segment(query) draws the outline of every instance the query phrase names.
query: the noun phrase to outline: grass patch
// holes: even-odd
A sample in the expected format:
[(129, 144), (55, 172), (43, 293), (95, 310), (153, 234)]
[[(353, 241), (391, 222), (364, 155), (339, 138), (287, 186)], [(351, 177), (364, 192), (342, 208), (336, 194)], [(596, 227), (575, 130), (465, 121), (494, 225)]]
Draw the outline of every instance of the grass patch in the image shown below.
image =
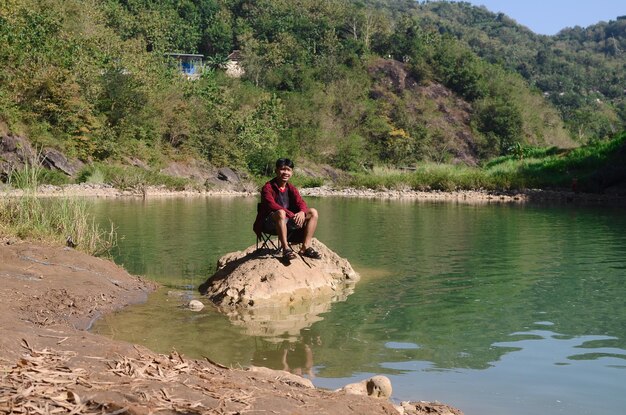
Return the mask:
[(6, 236), (15, 236), (21, 239), (37, 240), (53, 244), (65, 244), (68, 237), (76, 244), (76, 248), (93, 255), (102, 255), (108, 253), (116, 244), (116, 233), (112, 224), (109, 230), (101, 229), (89, 212), (87, 202), (77, 198), (38, 198), (28, 191), (21, 197), (5, 197), (0, 200), (0, 233)]
[[(32, 164), (27, 162), (22, 169), (12, 171), (8, 176), (8, 184), (12, 187), (24, 190), (32, 190), (36, 189), (38, 185), (43, 183), (55, 185), (61, 185), (70, 183), (70, 178), (62, 172), (49, 170), (45, 168), (39, 163)], [(41, 156), (37, 157), (41, 160)]]
[(290, 183), (299, 188), (309, 188), (320, 187), (324, 185), (324, 179), (320, 177), (313, 177), (296, 175), (290, 179)]
[(21, 197), (3, 197), (0, 201), (0, 234), (7, 236), (14, 236), (21, 239), (38, 240), (53, 244), (65, 244), (69, 238), (76, 244), (76, 248), (93, 255), (102, 255), (108, 253), (116, 244), (116, 235), (112, 223), (110, 230), (102, 230), (89, 212), (86, 200), (75, 198), (37, 198), (35, 193), (45, 170), (40, 164), (31, 165), (27, 164), (23, 169), (12, 173), (9, 178), (10, 184), (24, 191)]
[(510, 188), (571, 188), (573, 181), (579, 182), (581, 190), (594, 191), (599, 191), (617, 181), (624, 180), (625, 174), (623, 167), (626, 163), (625, 157), (626, 133), (622, 133), (611, 140), (598, 142), (570, 150), (559, 150), (554, 148), (544, 149), (533, 149), (524, 156), (514, 155), (495, 159), (485, 164), (484, 171), (491, 176), (508, 177)]
[(37, 188), (41, 174), (43, 169), (41, 165), (37, 164), (33, 165), (34, 164), (27, 163), (22, 169), (11, 172), (8, 177), (8, 184), (12, 187), (19, 189), (26, 190), (34, 190)]
[(366, 188), (377, 190), (405, 190), (428, 191), (453, 191), (477, 189), (496, 189), (502, 185), (502, 181), (490, 176), (480, 169), (466, 166), (430, 163), (420, 164), (414, 171), (401, 170), (386, 168), (374, 168), (371, 173), (359, 173), (351, 175), (348, 179), (340, 184), (345, 187)]

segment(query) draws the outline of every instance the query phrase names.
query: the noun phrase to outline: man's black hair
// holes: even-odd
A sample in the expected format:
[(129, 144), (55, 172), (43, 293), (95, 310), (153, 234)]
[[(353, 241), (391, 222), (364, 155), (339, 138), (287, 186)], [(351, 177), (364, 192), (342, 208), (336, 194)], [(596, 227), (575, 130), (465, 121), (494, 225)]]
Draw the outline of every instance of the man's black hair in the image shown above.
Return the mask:
[(286, 166), (292, 169), (294, 168), (294, 164), (292, 160), (288, 158), (281, 158), (276, 161), (276, 168), (280, 168), (284, 166)]

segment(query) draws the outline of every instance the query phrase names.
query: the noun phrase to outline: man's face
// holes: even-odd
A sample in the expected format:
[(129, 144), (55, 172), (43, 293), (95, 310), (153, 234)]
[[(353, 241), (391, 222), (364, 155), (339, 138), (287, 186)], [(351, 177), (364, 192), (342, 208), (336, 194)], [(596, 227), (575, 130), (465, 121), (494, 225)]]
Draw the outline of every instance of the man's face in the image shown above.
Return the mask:
[(285, 165), (276, 168), (276, 176), (282, 181), (287, 182), (292, 175), (293, 173), (293, 169)]

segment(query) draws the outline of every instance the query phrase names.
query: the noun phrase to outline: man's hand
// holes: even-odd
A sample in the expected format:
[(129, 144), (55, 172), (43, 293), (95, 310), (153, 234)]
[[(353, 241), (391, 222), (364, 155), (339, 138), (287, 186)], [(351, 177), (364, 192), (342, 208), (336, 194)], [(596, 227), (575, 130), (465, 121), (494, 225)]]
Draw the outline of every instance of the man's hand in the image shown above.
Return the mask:
[(296, 224), (298, 228), (302, 228), (304, 224), (305, 218), (305, 214), (303, 211), (299, 211), (301, 212), (296, 213), (293, 218), (294, 223)]

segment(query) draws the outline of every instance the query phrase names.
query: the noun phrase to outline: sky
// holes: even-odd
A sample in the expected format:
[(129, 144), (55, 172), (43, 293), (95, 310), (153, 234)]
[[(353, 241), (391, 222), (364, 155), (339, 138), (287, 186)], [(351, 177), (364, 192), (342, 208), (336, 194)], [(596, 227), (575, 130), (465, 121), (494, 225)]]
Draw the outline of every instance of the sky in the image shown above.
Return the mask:
[(563, 28), (577, 26), (586, 27), (602, 21), (616, 20), (617, 16), (626, 16), (626, 0), (620, 0), (465, 0), (472, 4), (479, 6), (483, 5), (489, 10), (496, 13), (501, 12), (507, 15), (520, 24), (527, 27), (537, 34), (554, 35)]

